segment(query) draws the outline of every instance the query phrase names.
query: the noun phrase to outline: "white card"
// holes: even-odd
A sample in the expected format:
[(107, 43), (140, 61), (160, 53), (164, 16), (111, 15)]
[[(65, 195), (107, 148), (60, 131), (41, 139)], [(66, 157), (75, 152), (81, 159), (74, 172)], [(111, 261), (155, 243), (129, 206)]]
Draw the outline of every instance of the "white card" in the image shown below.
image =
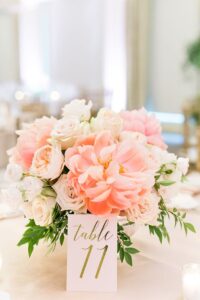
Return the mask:
[(109, 292), (117, 290), (117, 217), (101, 217), (89, 214), (85, 215), (69, 215), (68, 222), (68, 231), (67, 254), (67, 291), (96, 291)]

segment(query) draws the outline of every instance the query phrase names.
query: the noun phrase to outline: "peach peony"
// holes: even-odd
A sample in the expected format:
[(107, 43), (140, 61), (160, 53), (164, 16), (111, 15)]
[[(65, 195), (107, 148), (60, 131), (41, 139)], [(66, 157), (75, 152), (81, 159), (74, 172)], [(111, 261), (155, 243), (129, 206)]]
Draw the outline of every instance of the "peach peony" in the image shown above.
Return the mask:
[(124, 121), (123, 130), (127, 131), (138, 132), (143, 134), (147, 137), (147, 141), (148, 143), (159, 147), (163, 149), (167, 147), (163, 141), (161, 134), (161, 127), (159, 121), (153, 115), (149, 115), (146, 110), (143, 108), (139, 110), (128, 111), (124, 111), (119, 114)]
[(30, 124), (24, 124), (24, 125), (23, 129), (18, 131), (17, 134), (19, 135), (16, 146), (8, 151), (8, 153), (10, 156), (10, 162), (12, 162), (18, 164), (22, 166), (24, 170), (28, 170), (31, 166), (33, 157), (36, 150), (43, 146), (47, 144), (47, 141), (50, 137), (51, 132), (56, 122), (56, 118), (52, 118), (42, 117), (44, 118), (36, 119), (34, 123)]
[(146, 153), (146, 148), (132, 141), (125, 141), (117, 144), (113, 140), (110, 132), (106, 131), (96, 135), (92, 135), (84, 139), (79, 140), (74, 147), (67, 150), (65, 154), (65, 163), (70, 171), (67, 176), (74, 182), (74, 187), (78, 194), (82, 194), (85, 198), (87, 204), (87, 208), (92, 214), (101, 215), (113, 213), (119, 213), (119, 211), (128, 209), (138, 202), (148, 193), (149, 193), (154, 183), (154, 177), (149, 170), (149, 166)]

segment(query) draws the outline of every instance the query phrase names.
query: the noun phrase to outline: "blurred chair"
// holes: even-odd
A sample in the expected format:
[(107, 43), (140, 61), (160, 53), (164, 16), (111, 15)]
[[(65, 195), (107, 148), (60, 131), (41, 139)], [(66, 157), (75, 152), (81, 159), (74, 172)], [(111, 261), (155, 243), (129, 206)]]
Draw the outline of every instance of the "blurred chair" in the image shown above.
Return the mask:
[(15, 145), (16, 141), (16, 137), (14, 133), (14, 132), (1, 129), (0, 132), (0, 169), (5, 168), (8, 162), (7, 150)]
[(183, 126), (184, 146), (184, 152), (187, 154), (190, 148), (195, 148), (197, 153), (196, 158), (197, 156), (196, 162), (195, 162), (197, 170), (200, 171), (200, 97), (197, 97), (197, 98), (187, 101), (183, 106), (184, 122)]
[(20, 129), (22, 124), (24, 123), (28, 123), (32, 122), (37, 118), (39, 118), (45, 115), (48, 115), (48, 108), (46, 104), (45, 106), (45, 103), (38, 102), (34, 102), (30, 101), (32, 102), (22, 102), (18, 107), (18, 113), (16, 121), (16, 129)]

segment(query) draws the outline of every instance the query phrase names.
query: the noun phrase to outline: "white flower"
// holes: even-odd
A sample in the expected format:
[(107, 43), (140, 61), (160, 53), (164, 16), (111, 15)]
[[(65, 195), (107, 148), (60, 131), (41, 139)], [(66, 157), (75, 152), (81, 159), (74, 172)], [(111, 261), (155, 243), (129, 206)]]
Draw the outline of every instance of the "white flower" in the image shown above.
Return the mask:
[(125, 213), (127, 216), (128, 220), (135, 222), (137, 224), (143, 224), (156, 225), (159, 211), (158, 205), (159, 201), (159, 197), (154, 193), (151, 193), (143, 199), (138, 203), (135, 203), (132, 208), (126, 210)]
[(22, 210), (24, 214), (27, 219), (33, 219), (32, 203), (30, 202), (24, 202), (21, 207)]
[(77, 139), (82, 133), (82, 129), (81, 124), (79, 120), (76, 116), (70, 116), (67, 118), (65, 118), (58, 120), (51, 134), (52, 140), (57, 142), (61, 145), (62, 149), (67, 149), (68, 147), (72, 147)]
[(181, 171), (183, 175), (186, 175), (187, 171), (188, 173), (189, 164), (189, 160), (188, 158), (184, 158), (180, 157), (179, 159), (178, 157), (177, 164), (177, 168)]
[(31, 172), (34, 176), (35, 175), (44, 179), (52, 179), (52, 180), (56, 178), (61, 174), (64, 164), (64, 157), (59, 147), (55, 147), (50, 145), (45, 145), (37, 150), (34, 155), (31, 168)]
[(5, 204), (6, 204), (14, 211), (18, 210), (23, 202), (22, 194), (21, 193), (17, 185), (15, 184), (13, 185), (12, 185), (7, 189), (2, 189), (1, 194), (2, 192), (2, 199)]
[(7, 166), (5, 174), (5, 179), (9, 181), (16, 182), (20, 180), (23, 174), (23, 169), (20, 165), (13, 163), (9, 163)]
[(33, 201), (32, 206), (32, 212), (35, 223), (40, 226), (48, 226), (52, 221), (52, 213), (55, 206), (55, 198), (49, 197), (39, 196)]
[(90, 100), (88, 104), (86, 104), (86, 100), (82, 99), (81, 100), (77, 99), (76, 99), (67, 104), (66, 104), (62, 110), (63, 112), (63, 117), (66, 118), (73, 116), (77, 117), (80, 121), (87, 121), (90, 119), (91, 113), (92, 102)]
[(160, 186), (158, 193), (163, 199), (166, 203), (170, 203), (172, 198), (172, 197), (176, 196), (179, 193), (180, 189), (180, 182), (178, 182), (171, 185), (167, 186)]
[(26, 176), (20, 183), (20, 189), (23, 193), (25, 198), (24, 200), (32, 202), (30, 201), (33, 201), (36, 197), (36, 196), (40, 195), (42, 191), (43, 183), (39, 178), (31, 176)]
[(74, 189), (73, 187), (69, 185), (66, 174), (62, 174), (64, 175), (61, 175), (57, 182), (53, 185), (53, 187), (57, 194), (56, 202), (59, 204), (62, 210), (73, 210), (73, 211), (81, 213), (82, 212), (86, 212), (87, 209), (86, 208), (84, 200), (76, 195), (75, 194)]
[(90, 123), (86, 122), (81, 122), (80, 127), (81, 125), (81, 131), (82, 135), (88, 135), (92, 132), (91, 131)]
[(178, 157), (174, 154), (162, 149), (156, 146), (150, 145), (148, 146), (149, 152), (150, 154), (152, 159), (153, 159), (157, 166), (157, 170), (159, 170), (162, 165), (166, 165), (168, 169), (170, 169), (174, 170), (176, 166), (177, 158)]
[(116, 113), (106, 108), (102, 108), (98, 113), (96, 118), (93, 118), (91, 124), (92, 130), (95, 132), (100, 132), (104, 130), (109, 130), (112, 134), (114, 137), (118, 137), (120, 134), (122, 130), (123, 126), (123, 122), (119, 114)]

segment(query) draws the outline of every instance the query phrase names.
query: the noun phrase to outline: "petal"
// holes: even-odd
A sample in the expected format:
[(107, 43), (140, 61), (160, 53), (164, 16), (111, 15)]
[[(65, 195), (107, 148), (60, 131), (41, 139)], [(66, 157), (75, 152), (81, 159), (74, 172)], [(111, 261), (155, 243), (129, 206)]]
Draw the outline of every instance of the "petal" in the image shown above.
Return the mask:
[(104, 131), (97, 135), (97, 136), (95, 140), (94, 147), (95, 152), (98, 157), (100, 156), (101, 149), (105, 147), (109, 146), (112, 141), (112, 137), (110, 132), (108, 131)]

